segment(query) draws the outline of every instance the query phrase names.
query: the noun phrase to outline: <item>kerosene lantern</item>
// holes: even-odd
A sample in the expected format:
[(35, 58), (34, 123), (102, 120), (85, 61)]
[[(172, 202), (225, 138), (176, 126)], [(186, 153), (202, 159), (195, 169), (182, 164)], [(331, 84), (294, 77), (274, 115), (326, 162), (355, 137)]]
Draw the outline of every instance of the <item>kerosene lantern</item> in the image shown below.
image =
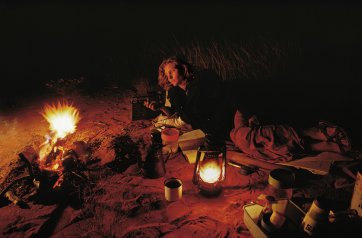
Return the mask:
[(196, 160), (193, 177), (193, 183), (198, 186), (201, 193), (207, 196), (215, 196), (219, 194), (222, 190), (222, 184), (225, 180), (226, 168), (226, 153), (225, 146), (214, 146), (202, 145), (197, 152)]

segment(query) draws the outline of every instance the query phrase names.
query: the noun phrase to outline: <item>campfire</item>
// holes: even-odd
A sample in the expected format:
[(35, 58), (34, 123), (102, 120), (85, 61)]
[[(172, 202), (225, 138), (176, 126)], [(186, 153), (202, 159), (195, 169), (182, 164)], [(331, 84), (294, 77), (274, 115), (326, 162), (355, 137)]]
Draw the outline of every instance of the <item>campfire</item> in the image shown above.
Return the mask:
[(75, 132), (80, 118), (78, 109), (70, 104), (58, 102), (57, 105), (45, 105), (42, 115), (49, 122), (49, 135), (47, 133), (45, 142), (41, 145), (39, 150), (38, 161), (39, 168), (43, 174), (47, 174), (47, 177), (55, 179), (52, 189), (62, 186), (65, 178), (65, 173), (68, 172), (74, 173), (79, 164), (77, 153), (71, 149), (65, 147), (67, 140), (67, 136)]
[[(42, 115), (49, 124), (49, 132), (45, 136), (46, 140), (37, 148), (31, 148), (19, 154), (19, 167), (10, 172), (16, 174), (27, 174), (24, 176), (8, 176), (13, 178), (5, 188), (0, 191), (0, 197), (5, 196), (10, 201), (16, 204), (22, 201), (22, 197), (29, 197), (28, 194), (34, 194), (37, 200), (49, 200), (50, 197), (54, 198), (54, 202), (58, 202), (64, 198), (69, 198), (73, 195), (77, 197), (78, 201), (73, 200), (76, 202), (80, 202), (82, 190), (87, 183), (88, 178), (82, 172), (87, 169), (88, 156), (86, 143), (82, 141), (73, 142), (69, 136), (76, 131), (77, 124), (80, 120), (79, 110), (70, 104), (58, 102), (56, 105), (45, 105)], [(31, 192), (13, 192), (23, 186), (24, 182)]]
[(40, 146), (39, 157), (39, 161), (38, 161), (40, 169), (45, 170), (59, 172), (63, 171), (63, 161), (65, 160), (66, 150), (63, 146), (66, 139), (67, 135), (74, 133), (76, 129), (77, 124), (80, 120), (79, 111), (74, 107), (65, 103), (59, 103), (56, 105), (46, 105), (42, 114), (45, 119), (49, 122), (49, 127), (50, 131), (49, 135), (46, 135), (46, 141)]

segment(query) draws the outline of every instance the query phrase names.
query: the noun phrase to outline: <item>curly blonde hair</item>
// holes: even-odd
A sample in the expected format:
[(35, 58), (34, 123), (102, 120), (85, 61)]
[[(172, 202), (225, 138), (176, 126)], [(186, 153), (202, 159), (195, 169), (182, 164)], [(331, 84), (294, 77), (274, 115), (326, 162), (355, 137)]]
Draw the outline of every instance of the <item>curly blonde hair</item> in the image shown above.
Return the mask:
[(191, 65), (185, 61), (179, 58), (175, 57), (171, 57), (164, 60), (163, 60), (158, 69), (158, 82), (159, 86), (163, 88), (165, 90), (169, 90), (172, 86), (168, 80), (164, 69), (167, 64), (173, 64), (175, 68), (177, 68), (180, 74), (184, 74), (183, 75), (187, 82), (188, 82), (193, 79), (194, 75), (193, 69)]

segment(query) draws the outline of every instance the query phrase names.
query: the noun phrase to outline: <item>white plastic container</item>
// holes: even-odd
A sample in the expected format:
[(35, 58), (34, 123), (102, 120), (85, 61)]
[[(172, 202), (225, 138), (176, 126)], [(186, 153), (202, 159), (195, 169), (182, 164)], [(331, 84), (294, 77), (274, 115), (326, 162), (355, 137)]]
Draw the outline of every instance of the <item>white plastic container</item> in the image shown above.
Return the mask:
[[(261, 213), (264, 207), (255, 203), (250, 203), (252, 204), (247, 204), (243, 206), (244, 212), (244, 222), (246, 226), (249, 230), (252, 236), (256, 238), (269, 238), (269, 235), (258, 225), (258, 221)], [(291, 201), (289, 200), (286, 210), (285, 214), (287, 219), (288, 225), (287, 226), (291, 233), (291, 237), (298, 232), (299, 227), (305, 215), (304, 211)]]

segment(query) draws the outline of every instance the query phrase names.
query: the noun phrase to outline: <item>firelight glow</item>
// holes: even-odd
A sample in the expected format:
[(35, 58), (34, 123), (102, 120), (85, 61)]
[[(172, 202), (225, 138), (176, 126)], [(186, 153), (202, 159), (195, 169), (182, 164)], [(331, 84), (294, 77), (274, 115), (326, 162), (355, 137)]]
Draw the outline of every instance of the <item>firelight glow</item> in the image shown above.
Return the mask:
[(41, 169), (53, 171), (57, 171), (57, 172), (62, 170), (62, 162), (64, 151), (65, 151), (63, 147), (57, 144), (58, 139), (64, 139), (67, 135), (75, 132), (77, 123), (79, 122), (80, 118), (78, 109), (67, 103), (63, 102), (64, 103), (58, 102), (57, 105), (45, 105), (44, 110), (42, 114), (45, 119), (49, 122), (49, 128), (51, 132), (51, 135), (46, 135), (46, 141), (40, 146), (39, 155), (39, 164)]
[(221, 171), (221, 170), (217, 163), (212, 161), (210, 161), (206, 163), (202, 165), (202, 166), (200, 169), (200, 176), (203, 181), (209, 183), (214, 183), (218, 181), (220, 177)]
[(50, 123), (49, 127), (51, 131), (55, 133), (55, 138), (60, 138), (61, 139), (68, 135), (76, 131), (76, 126), (80, 119), (79, 114), (79, 110), (74, 107), (65, 103), (59, 103), (56, 105), (45, 105), (43, 116)]

